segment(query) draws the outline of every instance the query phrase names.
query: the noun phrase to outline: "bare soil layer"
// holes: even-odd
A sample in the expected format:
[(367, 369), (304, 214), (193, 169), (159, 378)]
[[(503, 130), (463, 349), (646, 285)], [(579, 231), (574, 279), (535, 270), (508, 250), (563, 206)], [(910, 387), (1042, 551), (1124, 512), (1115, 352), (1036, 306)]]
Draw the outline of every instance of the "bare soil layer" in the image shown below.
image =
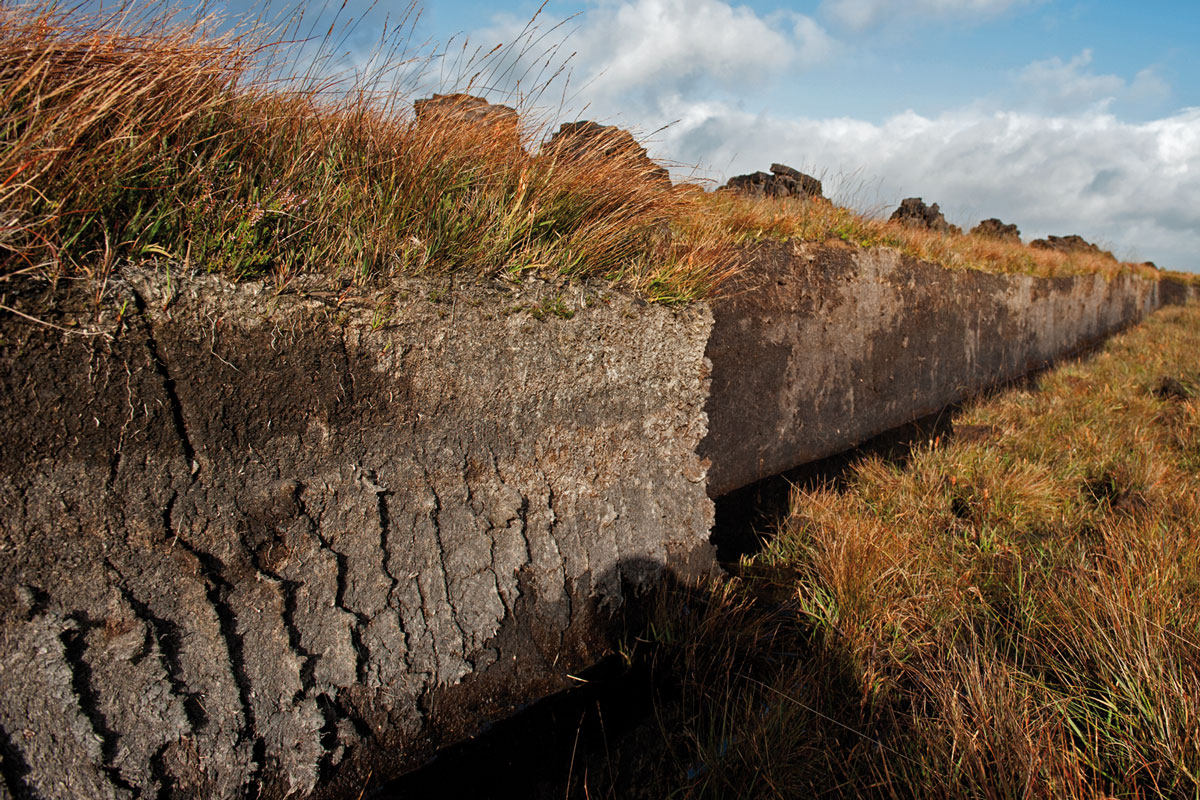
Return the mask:
[(0, 316), (3, 452), (0, 464), (0, 796), (41, 798), (346, 796), (426, 761), (436, 749), (571, 683), (568, 675), (596, 662), (613, 644), (609, 621), (629, 590), (674, 574), (695, 578), (713, 568), (708, 536), (713, 514), (696, 448), (705, 431), (707, 307), (670, 311), (595, 289), (451, 287), (413, 281), (358, 303), (318, 292), (280, 296), (213, 277), (132, 274), (109, 285), (99, 306), (81, 291), (9, 293), (5, 301), (73, 334), (10, 315)]
[(896, 255), (832, 245), (763, 245), (739, 286), (722, 300), (671, 311), (595, 284), (480, 283), (406, 279), (368, 296), (298, 279), (283, 295), (205, 275), (131, 270), (103, 284), (5, 281), (0, 302), (27, 315), (0, 314), (0, 427), (0, 798), (354, 797), (565, 685), (613, 648), (619, 614), (639, 589), (668, 580), (694, 581), (712, 572), (713, 496), (840, 450), (1056, 358), (1139, 319), (1167, 300), (1184, 303), (1196, 288), (1135, 278), (1054, 280), (953, 272)]
[(980, 391), (1040, 369), (1139, 320), (1163, 305), (1197, 298), (1197, 286), (1170, 279), (1154, 281), (1129, 273), (1108, 281), (1097, 275), (1055, 278), (951, 270), (904, 256), (891, 249), (863, 249), (834, 242), (822, 244), (762, 244), (724, 298), (712, 303), (715, 323), (706, 353), (712, 364), (712, 393), (708, 400), (709, 430), (699, 452), (711, 461), (708, 485), (710, 496), (719, 497), (756, 481), (851, 448), (873, 436), (935, 412)]

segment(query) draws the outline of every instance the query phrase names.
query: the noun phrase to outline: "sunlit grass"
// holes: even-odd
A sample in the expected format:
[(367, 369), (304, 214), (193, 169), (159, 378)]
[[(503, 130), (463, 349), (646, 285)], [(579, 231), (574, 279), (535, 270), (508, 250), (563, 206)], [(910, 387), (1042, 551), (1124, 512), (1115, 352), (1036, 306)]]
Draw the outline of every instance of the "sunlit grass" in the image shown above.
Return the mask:
[[(123, 264), (147, 260), (286, 286), (298, 272), (315, 272), (358, 283), (397, 275), (457, 273), (478, 277), (604, 277), (657, 302), (685, 302), (712, 295), (739, 266), (743, 246), (758, 240), (846, 241), (862, 247), (889, 247), (951, 268), (1052, 275), (1150, 270), (1090, 254), (1066, 254), (978, 237), (935, 234), (877, 220), (824, 201), (747, 197), (655, 180), (657, 166), (604, 140), (551, 153), (539, 149), (547, 128), (520, 98), (536, 98), (548, 83), (517, 95), (524, 119), (519, 145), (487, 126), (466, 124), (452, 114), (415, 116), (411, 85), (395, 78), (416, 71), (403, 24), (383, 44), (370, 74), (333, 76), (296, 60), (295, 24), (271, 27), (178, 17), (165, 2), (135, 3), (103, 13), (37, 1), (0, 8), (0, 269), (57, 279), (73, 275), (106, 276)], [(457, 66), (467, 90), (529, 45), (529, 37)], [(553, 47), (541, 59), (556, 61)]]
[(1097, 273), (1107, 276), (1130, 272), (1157, 278), (1158, 271), (1141, 264), (1123, 263), (1101, 254), (1086, 252), (1064, 252), (1030, 247), (1020, 242), (967, 234), (939, 233), (869, 216), (821, 199), (773, 197), (750, 197), (731, 192), (716, 192), (706, 198), (719, 222), (720, 234), (740, 243), (764, 240), (821, 242), (835, 238), (862, 247), (890, 247), (916, 258), (956, 269), (974, 269), (988, 272), (1026, 274), (1049, 277)]
[(686, 216), (691, 224), (707, 215), (695, 195), (649, 178), (655, 166), (602, 140), (571, 152), (533, 155), (535, 130), (521, 143), (451, 113), (414, 116), (410, 96), (381, 90), (369, 76), (349, 87), (286, 72), (289, 46), (275, 30), (243, 25), (219, 36), (212, 20), (179, 21), (164, 4), (136, 5), (99, 15), (49, 3), (5, 7), (0, 18), (0, 208), (0, 255), (10, 271), (24, 270), (54, 279), (73, 274), (107, 274), (116, 264), (151, 258), (284, 286), (298, 271), (320, 272), (355, 281), (405, 274), (454, 272), (482, 276), (605, 276), (657, 301), (686, 301), (707, 294), (734, 265), (728, 249), (709, 243), (689, 245), (671, 236), (672, 223)]
[(1166, 309), (1090, 358), (1042, 375), (1036, 382), (972, 404), (954, 419), (954, 427), (971, 435), (941, 438), (917, 447), (902, 464), (869, 457), (854, 466), (844, 487), (798, 488), (773, 540), (715, 592), (703, 614), (683, 614), (673, 602), (664, 603), (659, 629), (674, 631), (656, 657), (679, 672), (684, 687), (682, 724), (666, 732), (676, 760), (663, 769), (664, 784), (680, 797), (786, 797), (822, 795), (888, 797), (1195, 797), (1200, 788), (1200, 307)]

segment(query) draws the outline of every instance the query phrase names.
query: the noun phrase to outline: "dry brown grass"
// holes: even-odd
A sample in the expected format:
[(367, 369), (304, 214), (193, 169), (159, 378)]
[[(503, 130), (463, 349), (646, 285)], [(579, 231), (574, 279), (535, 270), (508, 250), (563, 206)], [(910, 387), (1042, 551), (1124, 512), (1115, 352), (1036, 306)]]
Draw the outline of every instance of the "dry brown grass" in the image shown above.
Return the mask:
[(718, 590), (713, 608), (698, 621), (667, 605), (660, 627), (680, 626), (667, 645), (687, 689), (685, 723), (670, 732), (677, 757), (664, 782), (680, 797), (749, 797), (844, 796), (967, 798), (1195, 797), (1200, 788), (1200, 307), (1166, 309), (1087, 360), (1066, 365), (1029, 385), (974, 404), (954, 420), (955, 427), (971, 426), (972, 437), (931, 440), (901, 464), (870, 457), (855, 466), (845, 487), (796, 490), (789, 515), (763, 553), (742, 563), (740, 576)]
[[(682, 302), (710, 295), (737, 267), (737, 244), (762, 238), (822, 241), (834, 237), (863, 246), (886, 246), (947, 267), (1051, 275), (1140, 270), (1096, 255), (1058, 253), (971, 236), (946, 236), (874, 220), (828, 203), (703, 192), (694, 186), (670, 187), (651, 179), (650, 166), (633, 156), (588, 156), (573, 158), (536, 153), (544, 128), (526, 127), (521, 149), (484, 127), (460, 124), (449, 116), (417, 122), (404, 85), (387, 86), (408, 67), (402, 25), (372, 73), (352, 79), (298, 66), (287, 26), (235, 25), (222, 34), (217, 20), (174, 17), (165, 3), (133, 4), (99, 14), (37, 1), (0, 7), (0, 257), (7, 272), (31, 272), (53, 280), (73, 274), (105, 276), (120, 264), (149, 259), (286, 285), (299, 272), (317, 272), (355, 281), (426, 272), (458, 272), (480, 276), (604, 276), (658, 302)], [(467, 87), (507, 58), (503, 50), (457, 65)]]
[[(685, 244), (670, 234), (676, 220), (704, 217), (696, 195), (648, 179), (648, 166), (630, 154), (532, 155), (490, 129), (441, 114), (417, 121), (402, 90), (380, 90), (376, 74), (348, 84), (287, 73), (290, 44), (273, 31), (249, 25), (217, 36), (213, 20), (180, 21), (162, 4), (130, 6), (102, 16), (48, 3), (5, 7), (0, 15), (0, 202), (0, 253), (10, 271), (30, 271), (55, 279), (65, 275), (106, 273), (119, 263), (153, 257), (243, 278), (266, 278), (281, 286), (302, 270), (357, 280), (423, 272), (463, 272), (476, 275), (606, 276), (656, 301), (686, 301), (710, 292), (730, 267), (729, 249), (712, 244)], [(383, 75), (396, 68), (394, 62), (378, 68)]]
[(968, 234), (944, 234), (870, 217), (822, 199), (812, 200), (795, 198), (749, 197), (731, 192), (716, 192), (707, 198), (716, 218), (718, 234), (739, 243), (761, 239), (819, 241), (835, 238), (864, 247), (889, 246), (913, 257), (955, 269), (972, 269), (989, 272), (1027, 274), (1049, 277), (1097, 273), (1107, 276), (1133, 272), (1156, 278), (1158, 271), (1141, 264), (1123, 263), (1102, 255), (1081, 252), (1067, 253), (1030, 247), (1024, 244)]

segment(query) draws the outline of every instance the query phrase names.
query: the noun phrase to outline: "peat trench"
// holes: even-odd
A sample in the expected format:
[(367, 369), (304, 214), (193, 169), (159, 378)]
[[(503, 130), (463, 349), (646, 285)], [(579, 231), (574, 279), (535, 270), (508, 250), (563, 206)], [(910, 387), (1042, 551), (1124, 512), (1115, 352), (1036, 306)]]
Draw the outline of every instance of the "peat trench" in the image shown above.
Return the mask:
[[(653, 792), (644, 773), (671, 756), (661, 721), (673, 717), (671, 705), (678, 700), (678, 675), (656, 666), (653, 648), (635, 649), (624, 656), (612, 655), (578, 676), (579, 687), (547, 697), (496, 723), (473, 738), (444, 749), (424, 767), (392, 780), (364, 797), (374, 800), (409, 800), (438, 795), (486, 797), (519, 796), (537, 800), (568, 797), (637, 797), (639, 787)], [(913, 449), (928, 442), (979, 435), (973, 426), (953, 427), (959, 403), (877, 435), (851, 449), (761, 480), (715, 499), (716, 516), (711, 538), (722, 566), (733, 571), (742, 556), (755, 554), (762, 548), (775, 524), (786, 514), (792, 488), (841, 487), (854, 464), (875, 455), (892, 464), (905, 464)], [(622, 626), (629, 641), (638, 639), (646, 624), (644, 603), (629, 602)]]
[[(672, 757), (664, 728), (674, 716), (679, 699), (678, 675), (656, 663), (654, 648), (634, 650), (624, 656), (612, 655), (578, 676), (580, 686), (545, 698), (496, 723), (473, 738), (444, 749), (424, 767), (390, 781), (365, 797), (375, 800), (409, 800), (442, 794), (482, 797), (519, 796), (539, 800), (568, 797), (655, 798), (654, 765)], [(792, 489), (841, 488), (856, 463), (873, 456), (902, 467), (916, 447), (936, 441), (969, 440), (988, 433), (975, 426), (953, 424), (963, 403), (957, 403), (876, 435), (848, 450), (799, 466), (715, 498), (715, 520), (710, 537), (722, 567), (733, 572), (741, 558), (759, 553), (787, 511)], [(1006, 381), (977, 394), (984, 398), (1010, 389), (1033, 385), (1048, 370), (1072, 360), (1085, 359), (1099, 349), (1101, 342), (1093, 342), (1021, 377)], [(647, 625), (645, 607), (628, 601), (622, 626), (628, 641), (639, 640)]]

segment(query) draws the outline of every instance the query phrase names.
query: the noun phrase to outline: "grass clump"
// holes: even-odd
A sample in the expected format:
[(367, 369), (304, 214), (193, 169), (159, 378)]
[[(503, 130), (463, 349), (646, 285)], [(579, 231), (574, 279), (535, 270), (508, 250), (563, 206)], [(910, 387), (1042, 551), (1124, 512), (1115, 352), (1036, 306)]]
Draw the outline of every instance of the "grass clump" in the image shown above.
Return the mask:
[(685, 301), (711, 292), (727, 268), (728, 256), (718, 245), (684, 245), (670, 234), (676, 219), (704, 216), (694, 196), (646, 176), (652, 165), (628, 152), (605, 152), (602, 140), (595, 147), (529, 155), (533, 131), (520, 140), (452, 113), (415, 115), (403, 90), (378, 90), (378, 78), (410, 66), (401, 55), (349, 86), (288, 62), (296, 50), (280, 30), (241, 24), (224, 33), (212, 18), (181, 20), (160, 3), (89, 14), (79, 8), (37, 2), (0, 8), (0, 258), (10, 274), (21, 270), (53, 279), (80, 274), (106, 276), (117, 264), (153, 258), (220, 272), (236, 279), (267, 279), (282, 287), (300, 271), (323, 273), (358, 281), (398, 274), (607, 276), (656, 301)]
[(1088, 359), (1045, 374), (1036, 383), (976, 402), (953, 421), (962, 436), (928, 442), (899, 464), (871, 456), (852, 467), (844, 486), (795, 489), (789, 514), (763, 552), (741, 563), (737, 576), (718, 587), (701, 614), (667, 602), (655, 630), (659, 657), (683, 677), (682, 711), (668, 736), (674, 756), (663, 770), (665, 789), (677, 797), (753, 797), (842, 796), (964, 798), (1111, 798), (1194, 797), (1200, 794), (1200, 367), (1200, 307), (1166, 309)]

